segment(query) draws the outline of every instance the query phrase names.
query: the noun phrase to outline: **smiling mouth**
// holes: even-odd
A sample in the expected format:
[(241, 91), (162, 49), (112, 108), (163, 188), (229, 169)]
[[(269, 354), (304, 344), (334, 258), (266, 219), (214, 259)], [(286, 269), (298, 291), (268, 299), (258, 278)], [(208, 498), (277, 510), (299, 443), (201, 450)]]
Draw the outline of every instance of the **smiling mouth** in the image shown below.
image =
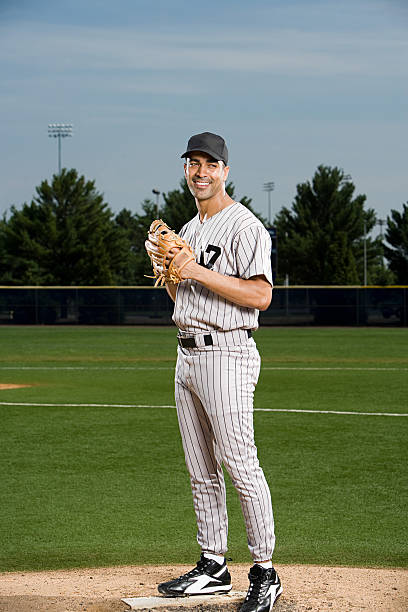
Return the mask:
[(210, 185), (210, 183), (205, 181), (196, 181), (198, 180), (194, 181), (195, 185), (202, 188), (206, 187)]

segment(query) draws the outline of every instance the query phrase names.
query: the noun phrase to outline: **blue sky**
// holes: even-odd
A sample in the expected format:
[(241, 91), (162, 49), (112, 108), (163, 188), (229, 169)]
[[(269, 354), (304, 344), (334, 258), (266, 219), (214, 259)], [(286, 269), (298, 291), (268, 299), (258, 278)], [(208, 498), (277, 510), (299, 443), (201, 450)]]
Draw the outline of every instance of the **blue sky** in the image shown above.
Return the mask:
[(152, 196), (152, 188), (165, 192), (178, 187), (182, 174), (181, 155), (191, 134), (211, 130), (224, 136), (230, 149), (230, 176), (236, 187), (236, 195), (252, 197), (254, 209), (267, 216), (268, 200), (262, 184), (273, 180), (272, 213), (292, 203), (298, 183), (311, 179), (319, 163), (340, 167), (353, 178), (357, 192), (367, 194), (367, 203), (382, 219), (408, 199), (408, 0), (228, 0), (197, 3), (180, 0), (85, 0), (0, 0), (0, 72), (2, 87), (0, 137), (1, 169), (0, 214), (33, 198), (36, 186), (57, 171), (57, 143), (46, 135), (49, 122), (74, 123), (74, 137), (63, 139), (62, 166), (73, 167), (95, 182), (114, 212), (125, 207), (139, 213), (141, 201)]

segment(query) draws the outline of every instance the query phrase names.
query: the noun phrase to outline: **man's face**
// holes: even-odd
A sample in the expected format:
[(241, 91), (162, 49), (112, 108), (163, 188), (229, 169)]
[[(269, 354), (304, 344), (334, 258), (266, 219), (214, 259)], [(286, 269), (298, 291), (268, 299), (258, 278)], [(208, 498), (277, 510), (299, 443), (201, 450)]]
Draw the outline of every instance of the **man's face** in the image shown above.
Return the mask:
[(222, 162), (215, 160), (210, 156), (202, 152), (192, 152), (185, 165), (185, 174), (188, 186), (193, 196), (198, 200), (206, 200), (211, 198), (220, 192), (224, 193), (224, 184), (228, 175), (229, 167), (224, 166)]

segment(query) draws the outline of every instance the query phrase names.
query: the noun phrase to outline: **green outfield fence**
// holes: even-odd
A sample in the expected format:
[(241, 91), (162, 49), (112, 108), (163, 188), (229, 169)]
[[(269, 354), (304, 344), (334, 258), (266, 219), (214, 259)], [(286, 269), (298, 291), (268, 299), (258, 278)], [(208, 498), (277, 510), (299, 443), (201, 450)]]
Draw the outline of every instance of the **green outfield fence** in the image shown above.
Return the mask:
[[(4, 287), (0, 288), (0, 325), (36, 324), (66, 325), (73, 324), (96, 325), (166, 325), (171, 324), (172, 303), (164, 288), (140, 287)], [(285, 287), (279, 286), (274, 288), (273, 300), (270, 307), (260, 314), (260, 325), (313, 325), (408, 326), (408, 286), (389, 286), (385, 287), (369, 286), (299, 286)]]

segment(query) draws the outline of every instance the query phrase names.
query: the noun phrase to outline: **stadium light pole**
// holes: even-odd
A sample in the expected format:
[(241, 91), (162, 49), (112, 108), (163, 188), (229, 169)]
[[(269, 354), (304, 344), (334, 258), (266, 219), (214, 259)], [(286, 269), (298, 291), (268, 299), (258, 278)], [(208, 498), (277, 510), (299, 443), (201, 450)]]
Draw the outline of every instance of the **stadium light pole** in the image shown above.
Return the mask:
[(152, 189), (152, 193), (156, 195), (156, 206), (157, 218), (159, 218), (159, 201), (160, 191), (155, 189)]
[(271, 192), (274, 190), (275, 186), (274, 182), (271, 181), (269, 182), (264, 183), (263, 190), (267, 192), (268, 194), (268, 218), (269, 226), (271, 226)]
[(73, 125), (71, 124), (53, 123), (55, 124), (48, 124), (48, 135), (51, 139), (52, 137), (58, 139), (58, 173), (61, 174), (61, 138), (72, 137), (72, 133)]
[(365, 218), (364, 221), (364, 286), (368, 285), (367, 284), (367, 249), (366, 245), (367, 231), (367, 226)]

